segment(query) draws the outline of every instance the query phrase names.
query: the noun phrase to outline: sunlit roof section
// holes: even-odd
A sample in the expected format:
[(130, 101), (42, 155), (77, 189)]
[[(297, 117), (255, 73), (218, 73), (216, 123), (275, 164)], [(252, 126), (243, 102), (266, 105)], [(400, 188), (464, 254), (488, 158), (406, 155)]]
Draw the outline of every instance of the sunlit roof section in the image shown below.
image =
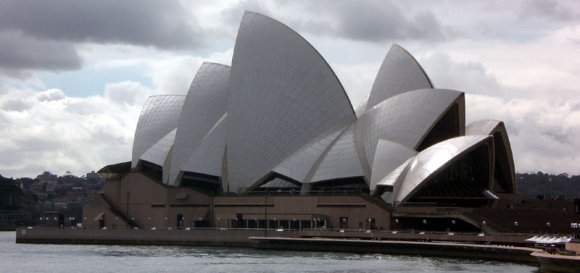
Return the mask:
[(181, 95), (161, 95), (149, 97), (145, 103), (138, 121), (133, 144), (132, 157), (132, 167), (136, 167), (140, 157), (156, 143), (176, 128), (185, 97)]
[(372, 87), (366, 108), (367, 110), (390, 98), (408, 91), (420, 89), (424, 89), (433, 88), (430, 79), (419, 64), (412, 55), (400, 46), (395, 44), (391, 48), (385, 58), (380, 68)]
[(308, 182), (313, 182), (324, 181), (338, 178), (359, 177), (365, 177), (356, 148), (354, 136), (354, 126), (352, 125), (345, 130), (322, 157), (313, 174), (309, 179)]
[(274, 168), (273, 171), (284, 175), (297, 181), (304, 182), (309, 173), (315, 166), (315, 165), (321, 156), (335, 140), (343, 130), (342, 127), (341, 129), (325, 135), (302, 148), (282, 162), (282, 163)]
[[(172, 163), (170, 169), (169, 183), (176, 185), (179, 174), (183, 171), (191, 171), (192, 166), (187, 164), (188, 161), (204, 140), (209, 141), (215, 140), (207, 140), (208, 133), (224, 115), (227, 109), (228, 92), (230, 72), (230, 67), (224, 65), (212, 63), (203, 63), (197, 72), (188, 91), (179, 119), (176, 137), (175, 138), (175, 149), (172, 155)], [(216, 154), (221, 162), (223, 155)], [(215, 161), (216, 158), (211, 159), (204, 157), (205, 160)], [(222, 137), (225, 137), (225, 129)], [(221, 145), (225, 145), (224, 141)]]
[(165, 164), (167, 157), (172, 148), (174, 143), (176, 130), (175, 129), (162, 138), (149, 149), (141, 156), (140, 160), (144, 160), (155, 164), (161, 166)]
[[(186, 161), (181, 165), (180, 170), (181, 174), (184, 172), (189, 172), (205, 174), (220, 177), (222, 176), (222, 172), (225, 149), (226, 126), (227, 114), (224, 115), (209, 131), (191, 153)], [(171, 179), (168, 184), (172, 184)]]
[(296, 151), (325, 132), (347, 125), (357, 119), (345, 91), (332, 70), (316, 50), (298, 34), (278, 21), (256, 13), (245, 12), (238, 33), (232, 63), (230, 83), (231, 89), (228, 104), (227, 150), (228, 178), (231, 191), (250, 187), (264, 177), (275, 167)]
[[(488, 157), (482, 159), (490, 166), (493, 161), (493, 137), (486, 135), (478, 135), (474, 136), (463, 136), (447, 140), (430, 147), (418, 154), (410, 163), (404, 180), (399, 183), (395, 184), (393, 195), (393, 202), (405, 202), (415, 193), (427, 184), (434, 175), (445, 170), (447, 166), (479, 146), (486, 145), (488, 152)], [(486, 182), (487, 189), (491, 187), (491, 178), (489, 174), (483, 178)], [(492, 171), (493, 169), (487, 170)], [(487, 167), (492, 168), (492, 166)]]
[(454, 104), (463, 102), (464, 96), (462, 92), (443, 89), (422, 89), (404, 93), (391, 98), (375, 106), (358, 119), (356, 129), (356, 135), (358, 140), (357, 147), (363, 151), (367, 161), (369, 168), (373, 166), (376, 148), (379, 139), (383, 139), (398, 143), (410, 149), (416, 150), (419, 145), (439, 120)]
[(404, 162), (417, 154), (417, 152), (396, 142), (382, 139), (378, 141), (372, 168), (372, 173), (370, 181), (370, 190), (371, 192), (375, 190), (378, 183), (381, 181)]

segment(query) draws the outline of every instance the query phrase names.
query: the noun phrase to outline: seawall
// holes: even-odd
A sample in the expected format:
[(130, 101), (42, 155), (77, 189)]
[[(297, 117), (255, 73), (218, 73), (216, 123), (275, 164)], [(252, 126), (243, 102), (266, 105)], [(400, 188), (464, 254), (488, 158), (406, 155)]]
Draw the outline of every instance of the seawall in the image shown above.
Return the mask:
[(479, 259), (503, 261), (538, 265), (538, 260), (530, 254), (539, 249), (524, 247), (502, 246), (471, 244), (448, 242), (432, 242), (398, 241), (362, 240), (348, 239), (310, 238), (293, 238), (253, 237), (249, 239), (255, 242), (254, 247), (258, 249), (283, 250), (304, 251), (325, 251), (342, 252), (365, 253), (378, 253), (398, 255), (413, 255), (458, 258)]
[(322, 231), (313, 230), (309, 231), (279, 231), (269, 230), (266, 235), (265, 230), (251, 229), (183, 229), (179, 230), (161, 229), (154, 230), (148, 229), (73, 229), (43, 228), (35, 227), (33, 228), (18, 228), (16, 235), (16, 243), (47, 244), (88, 244), (111, 245), (162, 245), (195, 246), (247, 247), (274, 250), (321, 251), (365, 253), (380, 253), (398, 255), (412, 255), (444, 257), (494, 260), (538, 265), (538, 260), (529, 254), (539, 249), (524, 247), (500, 245), (510, 241), (514, 243), (521, 242), (521, 238), (513, 237), (500, 238), (496, 237), (471, 235), (415, 234), (356, 232)]
[(264, 235), (263, 231), (255, 230), (224, 230), (214, 229), (176, 230), (160, 229), (156, 230), (142, 229), (109, 229), (105, 230), (101, 229), (68, 229), (46, 228), (35, 228), (31, 229), (19, 228), (16, 234), (16, 243), (47, 244), (86, 244), (109, 245), (172, 245), (195, 246), (216, 246), (239, 247), (252, 247), (252, 243), (248, 238), (252, 236), (260, 236)]

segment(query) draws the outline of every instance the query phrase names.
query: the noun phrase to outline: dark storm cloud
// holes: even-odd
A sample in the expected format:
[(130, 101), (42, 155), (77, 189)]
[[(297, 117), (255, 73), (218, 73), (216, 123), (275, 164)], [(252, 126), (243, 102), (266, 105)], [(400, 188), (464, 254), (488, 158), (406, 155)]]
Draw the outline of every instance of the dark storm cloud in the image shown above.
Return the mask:
[(9, 29), (22, 31), (26, 35), (41, 39), (80, 42), (111, 43), (122, 43), (170, 49), (183, 48), (194, 48), (200, 46), (203, 42), (203, 36), (194, 19), (177, 1), (159, 1), (151, 0), (129, 1), (104, 0), (94, 1), (60, 0), (26, 1), (14, 0), (5, 0), (0, 2), (0, 29)]
[(449, 27), (442, 24), (435, 14), (427, 10), (417, 10), (399, 6), (406, 3), (397, 2), (372, 0), (362, 2), (350, 0), (338, 1), (330, 0), (308, 1), (302, 0), (276, 2), (274, 6), (266, 4), (272, 2), (262, 2), (255, 0), (246, 0), (224, 9), (221, 14), (222, 20), (228, 25), (237, 26), (245, 9), (258, 12), (274, 18), (288, 25), (300, 33), (312, 33), (317, 35), (330, 36), (368, 42), (383, 42), (389, 40), (414, 40), (441, 41), (456, 37), (456, 32)]
[(367, 5), (361, 5), (356, 2), (348, 1), (342, 2), (336, 6), (337, 18), (338, 22), (337, 29), (338, 35), (342, 35), (357, 40), (376, 42), (388, 40), (401, 39), (428, 40), (432, 41), (445, 40), (450, 37), (451, 31), (442, 25), (433, 13), (429, 11), (423, 11), (410, 15), (399, 7), (389, 2), (383, 1), (375, 1), (365, 2)]
[(78, 54), (70, 43), (57, 42), (53, 41), (45, 41), (23, 35), (22, 33), (14, 31), (4, 31), (0, 33), (0, 69), (6, 74), (10, 74), (13, 76), (17, 76), (27, 70), (68, 70), (81, 68), (81, 59)]

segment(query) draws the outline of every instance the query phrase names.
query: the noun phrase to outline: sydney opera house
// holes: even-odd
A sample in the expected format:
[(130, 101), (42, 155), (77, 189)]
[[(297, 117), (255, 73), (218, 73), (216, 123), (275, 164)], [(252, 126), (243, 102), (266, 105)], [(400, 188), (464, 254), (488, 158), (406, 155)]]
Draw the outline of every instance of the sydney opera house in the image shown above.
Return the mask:
[(149, 97), (143, 108), (136, 128), (131, 162), (106, 166), (99, 172), (107, 178), (104, 190), (84, 212), (84, 225), (88, 227), (218, 227), (306, 229), (310, 228), (389, 229), (419, 226), (437, 231), (449, 222), (463, 230), (477, 230), (481, 228), (479, 219), (472, 210), (488, 207), (516, 191), (514, 168), (509, 139), (503, 122), (494, 120), (483, 120), (465, 124), (465, 94), (460, 91), (435, 88), (428, 76), (411, 54), (398, 45), (393, 45), (381, 65), (369, 95), (360, 105), (353, 107), (341, 83), (326, 61), (305, 39), (282, 23), (257, 13), (246, 12), (239, 28), (231, 66), (205, 62), (198, 70), (186, 95), (162, 95)]

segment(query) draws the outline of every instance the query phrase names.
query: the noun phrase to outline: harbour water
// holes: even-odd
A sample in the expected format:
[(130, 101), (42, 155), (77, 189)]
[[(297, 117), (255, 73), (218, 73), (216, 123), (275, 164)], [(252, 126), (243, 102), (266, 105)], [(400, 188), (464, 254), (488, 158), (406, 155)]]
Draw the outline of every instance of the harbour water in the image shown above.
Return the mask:
[(49, 245), (15, 244), (15, 232), (0, 232), (0, 272), (45, 272), (49, 273), (66, 272), (229, 272), (400, 272), (539, 272), (537, 267), (525, 265), (489, 261), (384, 255), (380, 254), (358, 254), (323, 252), (263, 251), (253, 249), (237, 248), (153, 246), (105, 246), (83, 245)]

